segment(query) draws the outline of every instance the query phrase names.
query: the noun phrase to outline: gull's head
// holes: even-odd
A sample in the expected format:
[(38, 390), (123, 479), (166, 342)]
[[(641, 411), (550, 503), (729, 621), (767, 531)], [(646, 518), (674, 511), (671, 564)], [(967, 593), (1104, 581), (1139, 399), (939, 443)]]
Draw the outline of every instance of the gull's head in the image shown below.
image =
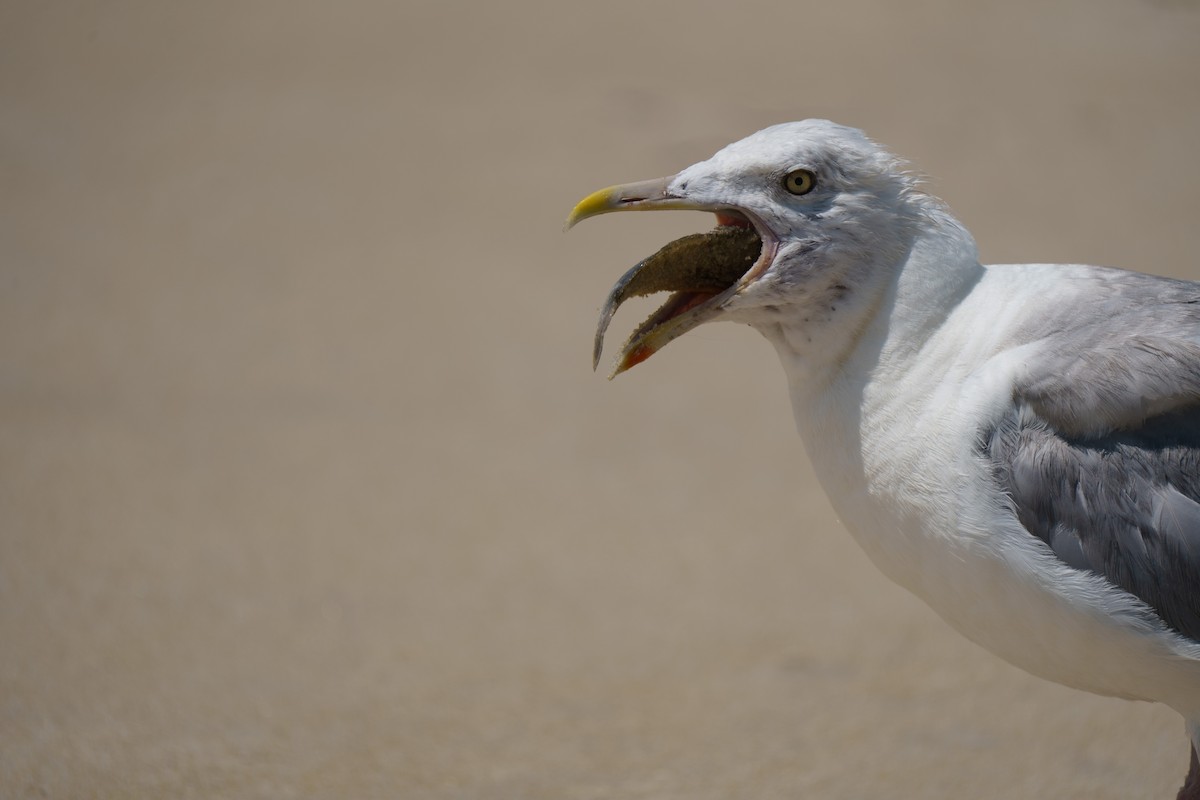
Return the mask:
[(602, 313), (595, 354), (598, 359), (604, 331), (617, 306), (631, 296), (671, 290), (672, 296), (629, 337), (613, 375), (640, 363), (670, 341), (702, 323), (717, 319), (734, 319), (764, 329), (779, 322), (782, 315), (808, 317), (814, 325), (852, 302), (856, 291), (872, 280), (872, 274), (902, 258), (926, 201), (900, 162), (857, 130), (821, 119), (774, 125), (726, 147), (713, 156), (670, 177), (606, 188), (580, 201), (568, 219), (568, 228), (585, 218), (614, 211), (676, 209), (709, 211), (716, 214), (718, 226), (714, 231), (677, 240), (632, 268), (615, 286)]

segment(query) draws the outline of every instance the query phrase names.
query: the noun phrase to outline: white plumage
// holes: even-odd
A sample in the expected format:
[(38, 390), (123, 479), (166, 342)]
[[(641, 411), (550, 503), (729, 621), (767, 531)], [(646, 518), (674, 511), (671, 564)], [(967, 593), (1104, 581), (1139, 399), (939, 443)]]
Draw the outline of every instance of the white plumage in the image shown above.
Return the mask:
[[(849, 530), (882, 572), (926, 601), (954, 628), (1011, 663), (1052, 681), (1098, 693), (1165, 703), (1183, 714), (1193, 741), (1192, 768), (1180, 797), (1200, 797), (1200, 491), (1200, 285), (1096, 267), (1043, 265), (981, 266), (972, 237), (937, 200), (923, 193), (899, 161), (855, 130), (816, 119), (768, 128), (669, 178), (601, 190), (579, 203), (568, 224), (606, 211), (687, 208), (714, 211), (721, 224), (753, 228), (762, 243), (757, 260), (718, 287), (681, 273), (671, 299), (627, 342), (615, 371), (626, 370), (699, 323), (719, 319), (750, 323), (774, 345), (786, 372), (797, 425), (826, 493)], [(661, 269), (665, 256), (637, 268)]]

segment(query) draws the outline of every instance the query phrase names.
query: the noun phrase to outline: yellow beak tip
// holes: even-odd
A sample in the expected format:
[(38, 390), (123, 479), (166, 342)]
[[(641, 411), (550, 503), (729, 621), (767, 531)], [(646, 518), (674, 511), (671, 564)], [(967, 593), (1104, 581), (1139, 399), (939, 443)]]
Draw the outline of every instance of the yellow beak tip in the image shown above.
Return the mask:
[(566, 220), (564, 226), (564, 231), (568, 230), (584, 219), (615, 209), (614, 190), (619, 187), (608, 187), (592, 193), (580, 201), (574, 208)]

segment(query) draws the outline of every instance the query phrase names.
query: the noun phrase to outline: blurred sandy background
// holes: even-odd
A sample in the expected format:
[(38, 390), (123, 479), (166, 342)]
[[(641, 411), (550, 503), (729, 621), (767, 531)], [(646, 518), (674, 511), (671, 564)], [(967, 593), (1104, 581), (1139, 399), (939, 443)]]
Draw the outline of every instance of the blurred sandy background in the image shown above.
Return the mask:
[[(1076, 260), (1200, 278), (1200, 10), (1194, 2), (837, 3), (446, 3), (148, 2), (0, 4), (0, 796), (43, 798), (854, 798), (1171, 797), (1187, 766), (1181, 722), (1165, 709), (1095, 698), (1034, 680), (968, 644), (872, 568), (832, 517), (793, 429), (782, 377), (770, 348), (748, 329), (719, 324), (695, 332), (612, 384), (590, 371), (591, 326), (606, 289), (624, 269), (671, 238), (710, 225), (699, 214), (619, 215), (560, 232), (571, 204), (598, 186), (668, 174), (767, 124), (818, 115), (859, 126), (914, 161), (975, 233), (987, 261)], [(616, 340), (638, 321), (639, 308), (615, 320)]]

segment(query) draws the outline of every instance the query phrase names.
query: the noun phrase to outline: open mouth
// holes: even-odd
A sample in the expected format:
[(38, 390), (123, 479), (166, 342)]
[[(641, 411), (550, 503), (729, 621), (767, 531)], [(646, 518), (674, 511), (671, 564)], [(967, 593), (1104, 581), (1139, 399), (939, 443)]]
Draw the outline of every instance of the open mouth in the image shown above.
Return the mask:
[(668, 342), (715, 316), (728, 298), (763, 272), (774, 255), (775, 241), (740, 210), (723, 209), (716, 212), (718, 225), (708, 232), (689, 235), (673, 241), (626, 272), (611, 289), (601, 312), (594, 342), (593, 367), (598, 365), (607, 328), (617, 309), (629, 298), (671, 291), (667, 300), (634, 330), (624, 345), (611, 377), (644, 361)]

